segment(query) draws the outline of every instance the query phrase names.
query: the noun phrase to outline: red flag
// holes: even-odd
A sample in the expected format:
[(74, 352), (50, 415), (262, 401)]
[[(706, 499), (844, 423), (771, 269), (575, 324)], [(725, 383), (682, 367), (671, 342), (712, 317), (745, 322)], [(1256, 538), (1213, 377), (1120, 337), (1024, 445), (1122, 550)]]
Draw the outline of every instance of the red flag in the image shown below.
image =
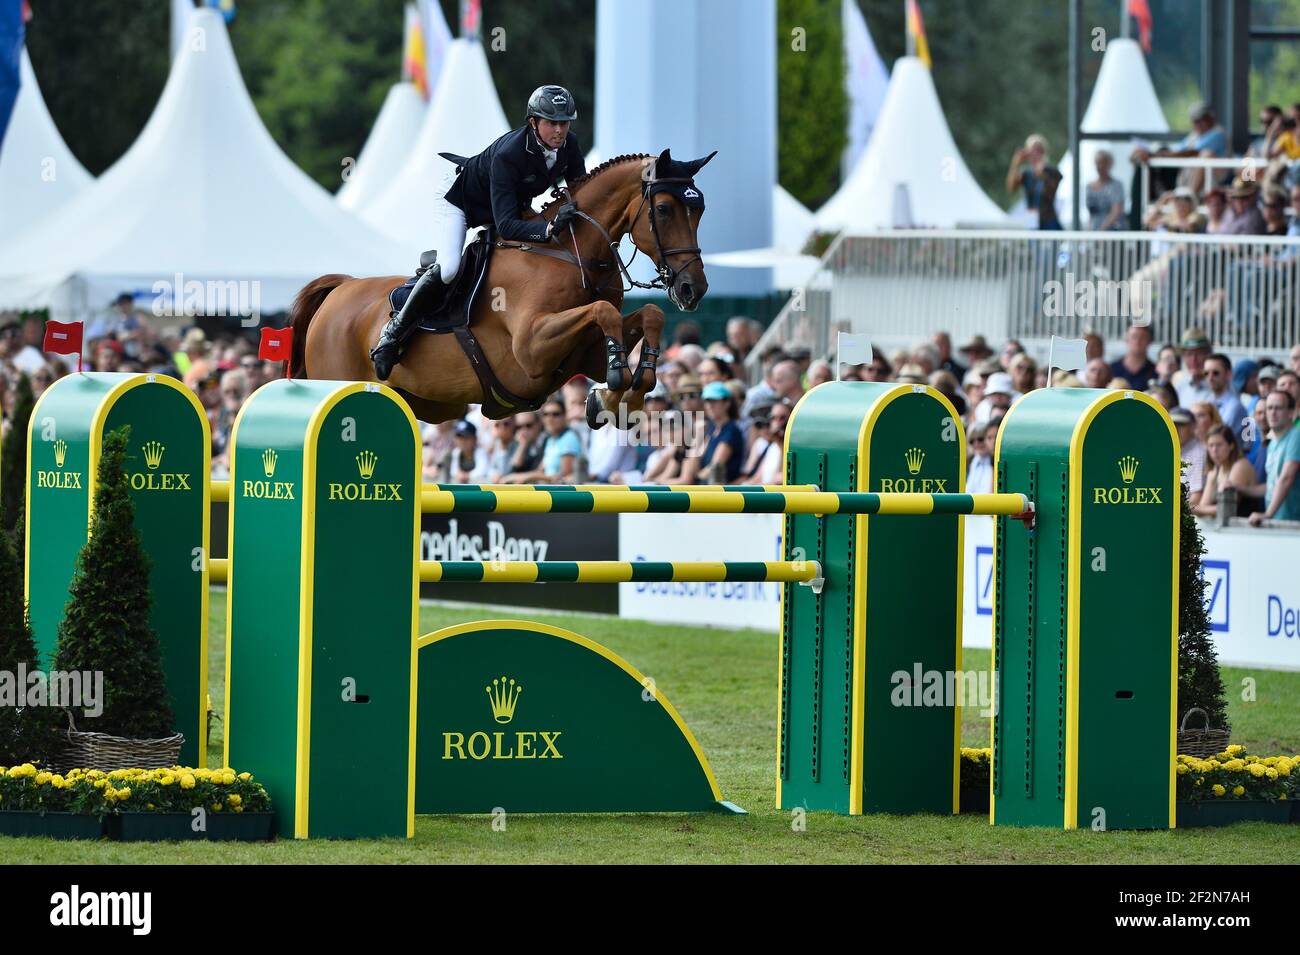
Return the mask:
[(1150, 54), (1152, 49), (1151, 41), (1152, 37), (1153, 17), (1147, 0), (1128, 0), (1128, 15), (1132, 16), (1137, 22), (1139, 30), (1139, 40), (1141, 47), (1145, 53)]
[(261, 333), (258, 356), (260, 360), (279, 361), (286, 361), (286, 378), (289, 377), (290, 365), (292, 350), (292, 339), (293, 331), (290, 326), (282, 329), (262, 328)]
[(78, 354), (78, 371), (81, 371), (81, 354), (83, 346), (83, 336), (84, 322), (74, 322), (66, 323), (50, 320), (46, 324), (43, 346), (43, 352), (59, 354)]
[(22, 0), (22, 19), (25, 24), (32, 19), (32, 11), (30, 5), (29, 0)]

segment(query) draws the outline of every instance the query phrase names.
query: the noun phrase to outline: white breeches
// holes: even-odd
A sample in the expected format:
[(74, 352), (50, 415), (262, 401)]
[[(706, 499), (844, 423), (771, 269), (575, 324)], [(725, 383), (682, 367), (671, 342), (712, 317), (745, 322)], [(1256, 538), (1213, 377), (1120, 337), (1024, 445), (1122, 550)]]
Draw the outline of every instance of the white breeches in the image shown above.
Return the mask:
[(450, 284), (459, 270), (467, 231), (467, 224), (464, 211), (446, 200), (444, 196), (455, 181), (456, 174), (454, 169), (445, 175), (433, 207), (433, 237), (441, 279), (444, 284)]

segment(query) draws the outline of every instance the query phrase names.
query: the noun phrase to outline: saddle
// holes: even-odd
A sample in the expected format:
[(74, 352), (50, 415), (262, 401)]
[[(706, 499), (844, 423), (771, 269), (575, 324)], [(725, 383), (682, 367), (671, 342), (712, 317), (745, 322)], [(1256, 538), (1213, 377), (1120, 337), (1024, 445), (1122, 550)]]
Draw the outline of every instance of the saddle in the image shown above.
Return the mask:
[[(438, 333), (452, 332), (461, 327), (468, 327), (473, 307), (482, 284), (481, 280), (486, 273), (493, 243), (489, 230), (483, 229), (473, 239), (463, 254), (461, 267), (453, 281), (431, 310), (417, 316), (419, 331)], [(418, 279), (436, 260), (436, 251), (430, 250), (421, 254), (419, 270), (403, 284), (391, 290), (388, 297), (393, 314), (401, 310)]]
[[(474, 306), (481, 291), (494, 244), (491, 228), (482, 228), (464, 250), (461, 269), (438, 303), (428, 314), (418, 315), (416, 330), (438, 334), (452, 332), (476, 375), (483, 393), (482, 411), (490, 419), (501, 419), (522, 411), (535, 411), (544, 403), (546, 395), (536, 400), (524, 399), (510, 392), (500, 381), (470, 326)], [(389, 292), (389, 306), (396, 312), (404, 305), (418, 279), (436, 260), (436, 251), (431, 250), (421, 254), (420, 267), (413, 278)]]

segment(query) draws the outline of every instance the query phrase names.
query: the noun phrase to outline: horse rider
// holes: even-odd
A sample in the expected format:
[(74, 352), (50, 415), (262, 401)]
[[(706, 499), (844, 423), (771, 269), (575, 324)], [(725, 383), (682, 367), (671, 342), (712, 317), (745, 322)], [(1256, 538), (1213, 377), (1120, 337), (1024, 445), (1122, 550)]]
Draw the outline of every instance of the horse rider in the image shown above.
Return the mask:
[(562, 206), (551, 220), (522, 218), (535, 197), (554, 187), (561, 178), (568, 184), (586, 173), (584, 158), (569, 124), (577, 118), (576, 103), (568, 90), (556, 84), (538, 87), (529, 97), (524, 125), (501, 136), (480, 153), (464, 161), (444, 177), (442, 195), (435, 201), (434, 220), (436, 262), (422, 273), (401, 310), (390, 318), (371, 353), (379, 380), (386, 380), (400, 357), (403, 343), (417, 323), (417, 315), (441, 298), (459, 270), (467, 228), (492, 224), (498, 238), (536, 243), (548, 241), (576, 217), (576, 207), (571, 201)]

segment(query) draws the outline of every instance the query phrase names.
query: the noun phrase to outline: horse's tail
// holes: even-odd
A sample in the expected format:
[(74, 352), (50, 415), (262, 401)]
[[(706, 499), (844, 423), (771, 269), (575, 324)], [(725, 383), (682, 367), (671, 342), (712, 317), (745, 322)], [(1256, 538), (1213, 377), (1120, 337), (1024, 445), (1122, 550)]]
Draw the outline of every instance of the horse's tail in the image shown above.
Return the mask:
[(308, 326), (324, 300), (335, 288), (353, 277), (347, 275), (335, 273), (321, 276), (304, 286), (295, 298), (289, 313), (289, 326), (293, 329), (290, 373), (293, 378), (303, 378), (308, 377), (305, 359), (305, 348)]

